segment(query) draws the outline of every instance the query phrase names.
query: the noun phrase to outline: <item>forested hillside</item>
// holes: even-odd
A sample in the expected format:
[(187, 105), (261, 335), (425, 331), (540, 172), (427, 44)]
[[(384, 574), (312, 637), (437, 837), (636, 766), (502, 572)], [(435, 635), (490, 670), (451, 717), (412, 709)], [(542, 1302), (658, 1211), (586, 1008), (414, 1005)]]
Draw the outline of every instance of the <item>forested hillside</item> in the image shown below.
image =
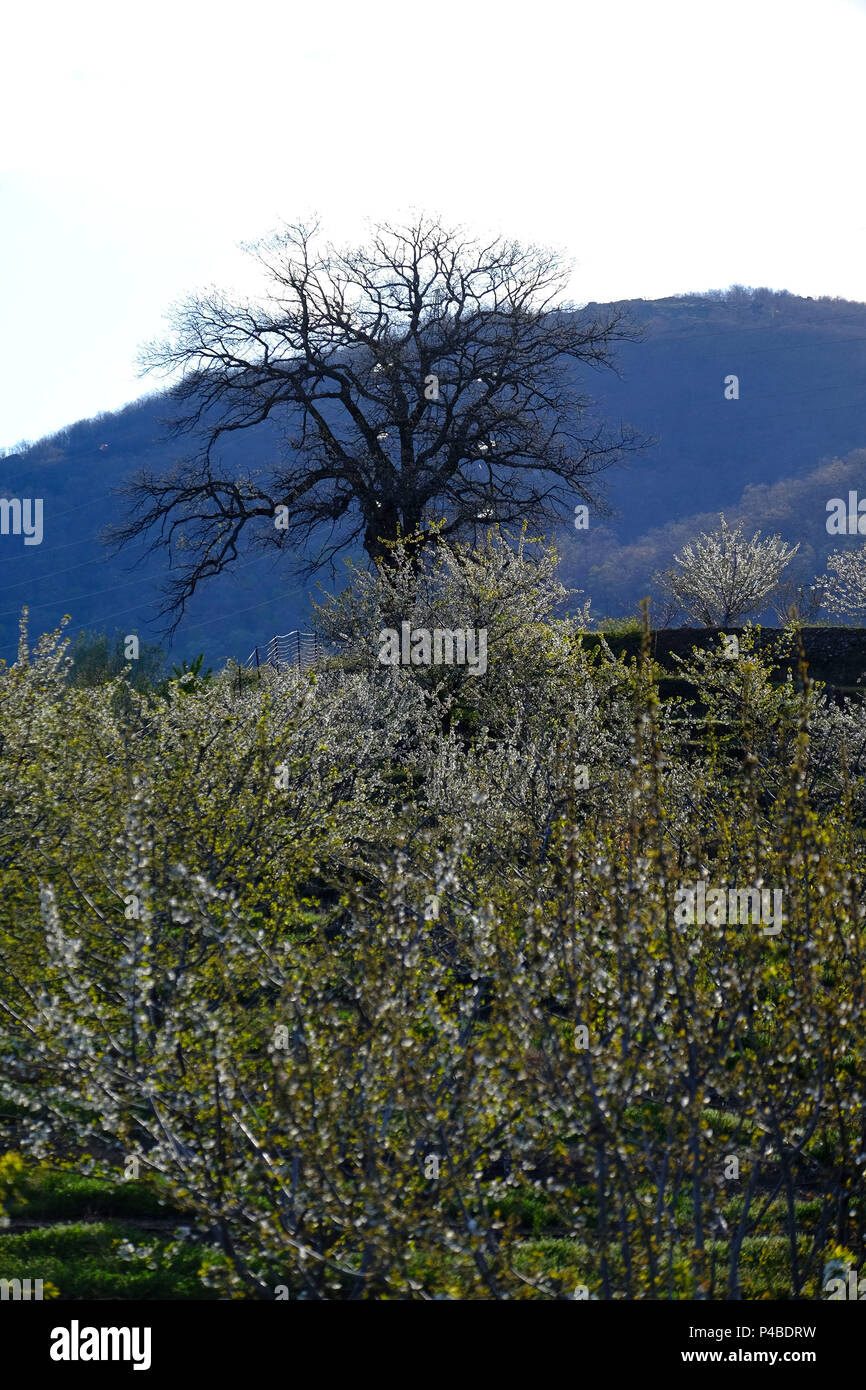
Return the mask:
[[(655, 440), (639, 455), (594, 479), (609, 508), (607, 516), (593, 514), (586, 532), (566, 528), (557, 539), (564, 558), (562, 577), (591, 596), (595, 614), (629, 613), (648, 588), (649, 577), (683, 541), (714, 521), (719, 510), (802, 545), (795, 565), (807, 580), (820, 568), (833, 540), (826, 532), (826, 501), (856, 488), (863, 476), (866, 442), (866, 305), (831, 299), (814, 300), (762, 290), (629, 302), (629, 311), (644, 330), (643, 340), (619, 348), (620, 376), (584, 374), (582, 386), (597, 399), (601, 416), (628, 423)], [(53, 628), (66, 610), (72, 614), (72, 629), (121, 628), (153, 641), (159, 634), (156, 595), (165, 573), (164, 556), (111, 555), (97, 539), (103, 527), (122, 516), (125, 505), (115, 490), (140, 467), (162, 474), (192, 443), (168, 438), (165, 423), (173, 408), (169, 398), (157, 392), (119, 411), (75, 424), (49, 439), (8, 454), (2, 463), (3, 495), (44, 498), (43, 544), (25, 547), (21, 536), (0, 537), (0, 656), (14, 660), (18, 615), (24, 602), (30, 605), (33, 631)], [(256, 643), (304, 623), (315, 583), (298, 577), (285, 564), (248, 552), (232, 572), (200, 590), (175, 638), (172, 650), (179, 657), (203, 651), (209, 662), (245, 657)], [(279, 430), (265, 424), (226, 444), (226, 457), (253, 471), (279, 448)], [(726, 399), (724, 382), (731, 374), (738, 378), (738, 399)], [(321, 576), (327, 587), (342, 583), (339, 573)]]

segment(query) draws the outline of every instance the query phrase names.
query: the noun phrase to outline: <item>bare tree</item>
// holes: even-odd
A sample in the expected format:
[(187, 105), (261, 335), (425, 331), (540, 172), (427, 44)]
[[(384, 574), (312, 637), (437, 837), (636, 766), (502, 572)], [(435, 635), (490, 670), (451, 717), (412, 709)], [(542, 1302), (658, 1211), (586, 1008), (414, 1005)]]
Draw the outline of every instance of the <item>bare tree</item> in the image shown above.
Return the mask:
[[(163, 478), (144, 472), (126, 486), (132, 501), (130, 518), (110, 535), (118, 546), (148, 535), (151, 549), (165, 547), (174, 570), (163, 611), (178, 621), (199, 583), (233, 565), (241, 542), (288, 548), (309, 574), (358, 541), (378, 564), (398, 540), (411, 543), (432, 520), (443, 537), (466, 537), (496, 525), (552, 520), (572, 514), (576, 499), (598, 506), (589, 479), (643, 442), (629, 426), (609, 430), (593, 416), (592, 400), (570, 384), (569, 362), (596, 369), (612, 367), (614, 344), (640, 336), (622, 309), (583, 313), (562, 301), (568, 269), (556, 253), (498, 238), (483, 245), (422, 215), (409, 227), (378, 226), (366, 248), (316, 250), (318, 227), (293, 226), (250, 249), (268, 276), (264, 302), (235, 305), (217, 292), (190, 299), (174, 316), (172, 338), (145, 351), (144, 367), (180, 377), (171, 393), (182, 412), (172, 421), (172, 434), (197, 436), (198, 451)], [(222, 441), (269, 420), (281, 431), (272, 464), (239, 476), (219, 456)]]
[(770, 597), (771, 606), (779, 621), (783, 624), (793, 621), (812, 623), (825, 605), (827, 597), (827, 581), (820, 577), (810, 584), (794, 578), (783, 579)]

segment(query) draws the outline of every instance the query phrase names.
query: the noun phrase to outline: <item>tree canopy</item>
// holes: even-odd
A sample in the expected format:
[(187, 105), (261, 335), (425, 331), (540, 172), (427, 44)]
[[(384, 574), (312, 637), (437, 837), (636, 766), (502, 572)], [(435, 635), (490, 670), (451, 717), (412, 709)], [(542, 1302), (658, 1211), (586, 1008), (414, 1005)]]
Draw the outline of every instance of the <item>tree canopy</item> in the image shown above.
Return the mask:
[[(408, 227), (377, 226), (367, 246), (340, 250), (319, 244), (319, 227), (291, 226), (250, 249), (265, 273), (268, 289), (261, 303), (235, 304), (219, 292), (191, 297), (174, 315), (172, 336), (145, 352), (145, 365), (173, 376), (174, 435), (194, 437), (197, 449), (165, 476), (142, 472), (130, 482), (131, 516), (111, 534), (118, 545), (143, 536), (168, 550), (173, 569), (165, 609), (177, 622), (201, 582), (233, 566), (244, 543), (286, 549), (309, 573), (358, 543), (378, 564), (398, 541), (411, 542), (435, 519), (438, 536), (473, 539), (487, 528), (564, 518), (577, 501), (598, 504), (591, 478), (643, 442), (629, 426), (610, 429), (597, 418), (591, 398), (578, 387), (572, 367), (613, 368), (616, 343), (639, 336), (621, 306), (582, 312), (563, 299), (569, 268), (555, 252), (498, 238), (484, 244), (425, 215)], [(270, 421), (278, 429), (271, 463), (240, 473), (222, 457), (226, 438)]]

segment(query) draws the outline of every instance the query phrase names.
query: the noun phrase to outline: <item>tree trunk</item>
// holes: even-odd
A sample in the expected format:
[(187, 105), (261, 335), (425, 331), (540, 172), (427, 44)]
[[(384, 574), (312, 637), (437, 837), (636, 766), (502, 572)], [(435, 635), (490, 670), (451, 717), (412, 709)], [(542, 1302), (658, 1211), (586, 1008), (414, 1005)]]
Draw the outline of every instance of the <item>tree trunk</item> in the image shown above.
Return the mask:
[(364, 540), (365, 551), (378, 567), (393, 563), (394, 545), (401, 540), (406, 551), (416, 568), (420, 565), (420, 558), (423, 547), (423, 540), (417, 536), (421, 522), (420, 512), (402, 516), (396, 506), (383, 504), (367, 522)]

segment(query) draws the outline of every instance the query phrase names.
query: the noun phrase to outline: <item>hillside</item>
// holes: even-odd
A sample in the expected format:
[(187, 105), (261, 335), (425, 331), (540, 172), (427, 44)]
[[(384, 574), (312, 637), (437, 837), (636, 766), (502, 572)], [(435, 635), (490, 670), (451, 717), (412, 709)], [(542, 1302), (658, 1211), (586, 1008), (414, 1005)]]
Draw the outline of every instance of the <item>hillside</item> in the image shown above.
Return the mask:
[[(628, 419), (658, 440), (640, 458), (606, 476), (606, 491), (613, 514), (586, 532), (563, 537), (568, 578), (593, 597), (594, 611), (619, 614), (649, 591), (648, 575), (667, 562), (684, 541), (715, 524), (722, 508), (730, 519), (743, 517), (748, 530), (777, 531), (789, 542), (801, 542), (795, 568), (809, 581), (823, 565), (828, 552), (842, 543), (826, 533), (826, 501), (866, 482), (866, 414), (866, 305), (826, 299), (816, 301), (759, 290), (630, 304), (635, 317), (646, 324), (646, 341), (620, 351), (621, 379), (600, 381), (599, 401), (612, 418)], [(724, 379), (731, 373), (739, 378), (739, 400), (725, 400)]]
[[(561, 539), (565, 579), (590, 594), (596, 613), (626, 613), (648, 589), (648, 577), (688, 536), (713, 523), (720, 508), (753, 526), (801, 542), (800, 568), (809, 579), (836, 543), (825, 531), (826, 500), (866, 481), (866, 304), (737, 289), (724, 293), (628, 303), (634, 318), (644, 326), (644, 341), (621, 348), (619, 379), (604, 373), (583, 380), (605, 414), (655, 438), (643, 454), (599, 479), (609, 512), (593, 518), (587, 533), (564, 529)], [(123, 513), (117, 486), (141, 467), (164, 473), (188, 446), (167, 440), (163, 422), (171, 403), (154, 393), (118, 412), (83, 421), (2, 461), (2, 495), (44, 498), (44, 541), (26, 548), (20, 537), (0, 536), (0, 656), (13, 660), (21, 604), (30, 604), (32, 633), (54, 627), (65, 610), (72, 614), (72, 629), (120, 627), (155, 641), (160, 634), (155, 598), (165, 573), (163, 555), (111, 557), (98, 540), (100, 529)], [(314, 585), (255, 553), (244, 557), (234, 576), (219, 578), (197, 596), (173, 643), (178, 656), (203, 651), (209, 663), (247, 655), (255, 643), (304, 623)], [(276, 433), (265, 427), (234, 442), (229, 456), (254, 469), (276, 447)], [(725, 400), (723, 380), (733, 372), (739, 379), (739, 399)]]

